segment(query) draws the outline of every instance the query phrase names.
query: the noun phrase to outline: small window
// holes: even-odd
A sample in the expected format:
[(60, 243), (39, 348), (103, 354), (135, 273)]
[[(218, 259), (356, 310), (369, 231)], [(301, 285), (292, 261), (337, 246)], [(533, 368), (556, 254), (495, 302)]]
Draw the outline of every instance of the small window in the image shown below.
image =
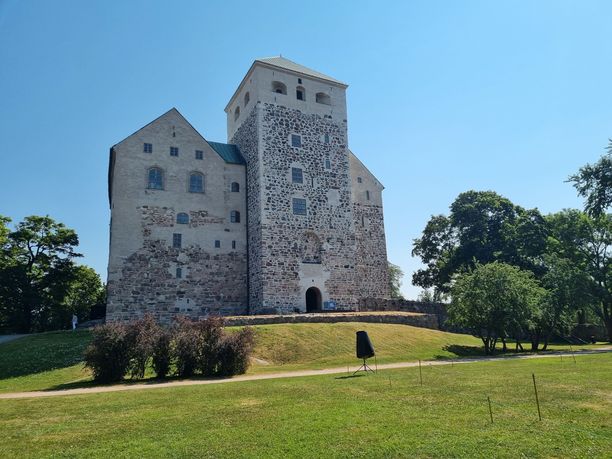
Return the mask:
[(307, 214), (306, 207), (306, 201), (305, 199), (297, 198), (293, 198), (292, 203), (293, 210), (293, 214), (298, 215), (305, 215)]
[(328, 105), (331, 105), (331, 100), (330, 96), (324, 93), (321, 92), (316, 94), (315, 99), (317, 103)]
[(367, 189), (366, 191), (366, 199), (369, 200), (370, 200), (370, 193)]
[(178, 147), (170, 147), (170, 156), (178, 157), (179, 155), (179, 151)]
[(287, 95), (287, 89), (285, 84), (281, 82), (277, 81), (273, 81), (272, 84), (272, 90), (274, 93)]
[(234, 111), (234, 121), (235, 121), (239, 118), (240, 114), (240, 108), (238, 105)]
[(189, 180), (189, 192), (196, 193), (204, 193), (204, 176), (200, 173), (191, 173)]
[(305, 101), (305, 91), (303, 87), (299, 86), (296, 89), (296, 96), (297, 100)]
[(159, 168), (155, 167), (148, 170), (148, 183), (147, 188), (154, 189), (163, 190), (163, 171)]
[(357, 181), (358, 183), (362, 183), (362, 177), (357, 177)]
[(152, 153), (152, 144), (150, 143), (144, 143), (143, 151), (146, 153)]
[(324, 142), (325, 144), (329, 144), (330, 142), (330, 137), (328, 133), (325, 133), (324, 138)]
[(292, 147), (300, 148), (302, 146), (301, 137), (301, 136), (296, 134), (292, 134), (291, 137), (291, 143)]
[(203, 160), (203, 151), (201, 150), (195, 150), (195, 159), (198, 160)]
[(231, 211), (230, 215), (230, 219), (231, 223), (240, 223), (240, 212), (238, 211)]
[(247, 91), (244, 97), (244, 106), (246, 107), (248, 104), (250, 100), (250, 93), (248, 92)]
[(221, 247), (221, 243), (220, 240), (215, 240), (215, 248), (219, 248)]
[(363, 228), (365, 225), (365, 220), (363, 214), (361, 217), (361, 222)]
[(327, 169), (331, 169), (331, 163), (330, 159), (325, 159), (325, 168)]
[(302, 79), (300, 78), (298, 78), (298, 84), (302, 84)]
[(176, 219), (176, 223), (179, 224), (189, 224), (189, 215), (186, 213), (178, 213)]
[(292, 168), (292, 182), (295, 183), (303, 183), (303, 172), (301, 168)]
[(182, 277), (182, 268), (178, 267), (176, 269), (176, 277), (177, 279), (181, 279)]
[(231, 192), (239, 192), (240, 190), (240, 186), (238, 182), (232, 182), (231, 185)]
[(232, 242), (232, 249), (236, 249), (236, 242), (234, 239)]
[(182, 244), (182, 234), (178, 233), (174, 233), (173, 236), (173, 248), (181, 248)]

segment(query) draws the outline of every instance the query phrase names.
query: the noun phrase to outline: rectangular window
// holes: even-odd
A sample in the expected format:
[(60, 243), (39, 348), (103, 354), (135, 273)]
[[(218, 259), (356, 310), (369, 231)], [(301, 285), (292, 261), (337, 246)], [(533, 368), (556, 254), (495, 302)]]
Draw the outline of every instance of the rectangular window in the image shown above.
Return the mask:
[(179, 151), (178, 147), (170, 147), (170, 156), (178, 157), (179, 155)]
[(181, 248), (182, 242), (182, 234), (178, 233), (174, 233), (173, 236), (173, 248)]
[(199, 160), (203, 160), (203, 151), (201, 150), (195, 150), (195, 159)]
[(305, 199), (297, 198), (293, 198), (292, 202), (293, 210), (293, 214), (298, 215), (306, 215), (307, 213), (306, 204), (306, 200)]
[(182, 278), (182, 268), (176, 268), (176, 278), (178, 279)]
[(370, 200), (370, 193), (367, 189), (366, 191), (366, 199), (369, 200)]
[(302, 84), (302, 79), (300, 78), (298, 78), (298, 84)]
[(325, 144), (329, 144), (330, 142), (330, 138), (328, 133), (327, 132), (324, 136), (324, 142)]
[(215, 248), (219, 248), (221, 247), (221, 243), (220, 240), (215, 240)]
[(236, 249), (236, 241), (234, 241), (236, 240), (232, 241), (232, 249)]
[(300, 135), (292, 134), (291, 137), (291, 145), (294, 147), (299, 148), (302, 146), (301, 137)]
[(304, 95), (302, 90), (298, 89), (296, 91), (296, 96), (297, 100), (304, 100)]
[(362, 178), (360, 177), (358, 177), (357, 180), (358, 183), (362, 183)]
[(152, 144), (150, 143), (144, 143), (144, 147), (143, 151), (146, 153), (152, 153)]
[(303, 183), (303, 172), (301, 168), (292, 168), (292, 182), (295, 183)]
[(325, 162), (325, 168), (327, 169), (331, 169), (331, 163), (329, 159), (326, 159)]

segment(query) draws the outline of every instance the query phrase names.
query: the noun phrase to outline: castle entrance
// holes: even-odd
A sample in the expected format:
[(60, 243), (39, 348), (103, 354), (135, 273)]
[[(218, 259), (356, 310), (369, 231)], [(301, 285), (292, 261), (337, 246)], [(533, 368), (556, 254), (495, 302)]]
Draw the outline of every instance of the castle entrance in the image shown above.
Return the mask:
[(315, 287), (309, 287), (306, 292), (306, 312), (312, 312), (321, 311), (322, 307), (322, 298), (321, 293), (319, 289)]

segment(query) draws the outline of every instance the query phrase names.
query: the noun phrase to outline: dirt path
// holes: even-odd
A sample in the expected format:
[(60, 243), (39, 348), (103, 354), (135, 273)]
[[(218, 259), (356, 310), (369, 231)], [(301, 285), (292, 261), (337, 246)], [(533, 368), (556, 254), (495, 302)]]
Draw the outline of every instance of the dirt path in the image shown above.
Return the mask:
[[(124, 391), (152, 389), (185, 386), (203, 385), (260, 380), (325, 375), (353, 373), (358, 367), (353, 365), (351, 368), (341, 367), (317, 370), (305, 370), (265, 374), (249, 375), (243, 375), (230, 378), (202, 379), (193, 379), (177, 381), (124, 384), (73, 389), (8, 393), (0, 394), (0, 399), (12, 399), (50, 397), (58, 396), (91, 394)], [(494, 357), (469, 358), (441, 361), (426, 361), (421, 364), (427, 366), (436, 366), (482, 362), (524, 359), (546, 358), (563, 356), (572, 357), (570, 352), (551, 352), (544, 355), (534, 354)], [(407, 368), (418, 366), (420, 362), (402, 362), (378, 365), (378, 370)], [(598, 349), (574, 352), (574, 356), (612, 352), (612, 345)]]
[(0, 335), (0, 344), (8, 342), (22, 337), (27, 335), (21, 334), (15, 334), (13, 335)]

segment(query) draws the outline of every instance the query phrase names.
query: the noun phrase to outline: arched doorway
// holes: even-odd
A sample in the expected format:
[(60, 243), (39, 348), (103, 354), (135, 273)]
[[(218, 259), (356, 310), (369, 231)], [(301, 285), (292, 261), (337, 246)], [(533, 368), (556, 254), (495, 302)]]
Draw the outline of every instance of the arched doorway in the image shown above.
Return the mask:
[(320, 311), (322, 308), (322, 300), (321, 293), (319, 289), (315, 287), (309, 287), (306, 292), (306, 311), (311, 312)]

